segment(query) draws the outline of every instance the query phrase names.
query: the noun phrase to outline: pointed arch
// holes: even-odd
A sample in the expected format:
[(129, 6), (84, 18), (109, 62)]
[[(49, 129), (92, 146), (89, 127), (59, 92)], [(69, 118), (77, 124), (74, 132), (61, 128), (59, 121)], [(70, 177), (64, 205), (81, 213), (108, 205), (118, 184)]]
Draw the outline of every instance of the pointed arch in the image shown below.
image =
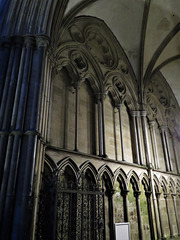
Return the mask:
[(121, 66), (121, 70), (117, 70), (112, 72), (108, 72), (105, 76), (105, 83), (106, 85), (110, 85), (118, 88), (118, 87), (120, 83), (120, 87), (119, 92), (121, 95), (127, 95), (131, 96), (131, 101), (134, 106), (137, 101), (137, 99), (138, 91), (136, 82), (133, 81), (133, 78), (130, 77), (128, 71), (128, 69), (125, 63), (123, 61), (123, 64)]
[(164, 193), (168, 193), (168, 187), (167, 189), (168, 183), (164, 176), (161, 176), (159, 180), (161, 188), (163, 192)]
[(160, 192), (160, 183), (158, 178), (154, 173), (153, 178), (155, 190), (155, 192)]
[(114, 175), (112, 171), (108, 165), (105, 164), (103, 165), (98, 169), (98, 173), (100, 173), (98, 175), (99, 179), (102, 179), (103, 175), (108, 177), (109, 179), (110, 186), (109, 186), (112, 190), (113, 186), (113, 181)]
[(149, 179), (148, 175), (144, 172), (142, 172), (139, 177), (141, 185), (142, 183), (144, 187), (145, 192), (146, 191), (149, 191), (150, 187), (149, 184)]
[(128, 179), (127, 178), (128, 185), (128, 187), (131, 182), (132, 185), (134, 190), (139, 191), (140, 189), (140, 180), (137, 174), (134, 170), (130, 170), (127, 175)]
[(175, 185), (176, 186), (175, 182), (172, 177), (168, 177), (167, 181), (168, 183), (168, 187), (171, 193), (175, 193), (176, 191)]
[(49, 157), (46, 153), (45, 156), (45, 161), (47, 165), (48, 165), (52, 172), (56, 171), (57, 167), (57, 166), (50, 156)]
[(64, 158), (57, 162), (57, 174), (59, 174), (59, 172), (64, 172), (67, 167), (70, 167), (73, 172), (77, 181), (78, 177), (79, 179), (79, 169), (75, 162), (68, 156)]
[(88, 160), (87, 161), (82, 164), (81, 164), (79, 168), (80, 168), (80, 175), (85, 174), (88, 169), (92, 174), (97, 185), (98, 178), (97, 180), (98, 172), (94, 165)]
[(127, 176), (123, 169), (120, 167), (119, 168), (115, 170), (114, 174), (114, 178), (113, 185), (115, 184), (116, 180), (120, 182), (123, 190), (127, 190), (128, 189), (127, 184)]

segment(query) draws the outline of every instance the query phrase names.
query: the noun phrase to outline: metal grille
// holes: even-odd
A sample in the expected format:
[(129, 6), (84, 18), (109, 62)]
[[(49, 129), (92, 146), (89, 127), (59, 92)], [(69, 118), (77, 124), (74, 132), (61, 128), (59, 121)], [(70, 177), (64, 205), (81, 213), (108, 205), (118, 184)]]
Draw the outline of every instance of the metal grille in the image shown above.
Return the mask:
[(67, 189), (61, 185), (58, 189), (57, 214), (57, 240), (100, 240), (104, 239), (104, 223), (103, 219), (104, 213), (103, 200), (104, 194), (102, 190), (100, 191), (95, 190), (89, 191), (87, 189), (81, 190), (83, 189)]
[(104, 191), (91, 183), (87, 184), (82, 184), (82, 187), (78, 186), (73, 182), (68, 182), (58, 180), (58, 178), (50, 178), (46, 176), (43, 177), (43, 183), (39, 203), (38, 224), (37, 222), (36, 239), (39, 240), (105, 240), (104, 225)]

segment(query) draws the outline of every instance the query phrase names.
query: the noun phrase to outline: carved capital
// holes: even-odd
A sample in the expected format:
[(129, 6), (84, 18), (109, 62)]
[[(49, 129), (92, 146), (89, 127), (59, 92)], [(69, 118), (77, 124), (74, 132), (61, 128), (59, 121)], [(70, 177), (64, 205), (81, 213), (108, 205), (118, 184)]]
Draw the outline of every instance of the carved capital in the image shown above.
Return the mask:
[(96, 98), (97, 100), (101, 100), (101, 101), (105, 99), (106, 98), (106, 94), (104, 93), (96, 93)]
[(149, 121), (149, 128), (154, 128), (155, 124), (155, 121)]
[(41, 47), (39, 46), (45, 47), (45, 48), (49, 46), (50, 42), (50, 39), (47, 35), (43, 34), (38, 34), (34, 37), (36, 37), (36, 41), (37, 47)]
[(164, 197), (165, 199), (170, 195), (168, 193), (164, 193)]
[(159, 199), (161, 194), (161, 192), (156, 192), (155, 195), (156, 193), (156, 198)]
[(26, 35), (24, 36), (25, 40), (25, 45), (27, 48), (30, 47), (35, 46), (35, 37), (31, 35)]
[(130, 113), (132, 117), (136, 117), (139, 116), (139, 111), (135, 110), (132, 110)]
[(74, 83), (73, 81), (73, 86), (75, 90), (79, 90), (81, 86), (81, 83), (83, 82), (79, 81), (75, 81)]
[(173, 193), (171, 195), (173, 199), (175, 199), (177, 194)]
[(139, 198), (139, 197), (141, 193), (141, 191), (134, 191), (134, 196), (135, 198)]
[(128, 195), (129, 191), (130, 190), (122, 190), (121, 193), (122, 196), (125, 197)]
[(167, 131), (167, 125), (161, 125), (163, 126), (159, 126), (159, 128), (160, 132), (164, 132)]
[(144, 111), (140, 111), (140, 115), (143, 117), (146, 117), (147, 115), (147, 111), (143, 110)]
[(151, 191), (146, 191), (145, 194), (147, 198), (150, 198), (152, 193)]
[(116, 104), (116, 106), (115, 106), (118, 110), (122, 108), (122, 103), (118, 103), (120, 104)]

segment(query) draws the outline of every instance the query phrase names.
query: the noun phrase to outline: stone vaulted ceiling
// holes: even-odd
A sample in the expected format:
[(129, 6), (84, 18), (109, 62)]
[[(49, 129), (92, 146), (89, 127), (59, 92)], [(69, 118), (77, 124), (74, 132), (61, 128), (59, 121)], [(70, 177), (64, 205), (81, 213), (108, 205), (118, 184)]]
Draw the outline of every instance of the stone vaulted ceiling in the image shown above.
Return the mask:
[(76, 0), (70, 0), (66, 8), (64, 18), (73, 10), (76, 14), (72, 17), (83, 16), (92, 16), (103, 20), (110, 29), (120, 44), (128, 58), (131, 64), (137, 80), (143, 86), (149, 77), (150, 78), (152, 73), (160, 72), (169, 84), (173, 91), (180, 105), (180, 83), (179, 79), (180, 73), (180, 13), (180, 0), (114, 0), (108, 1), (110, 0), (85, 1), (89, 3), (83, 4), (84, 1)]

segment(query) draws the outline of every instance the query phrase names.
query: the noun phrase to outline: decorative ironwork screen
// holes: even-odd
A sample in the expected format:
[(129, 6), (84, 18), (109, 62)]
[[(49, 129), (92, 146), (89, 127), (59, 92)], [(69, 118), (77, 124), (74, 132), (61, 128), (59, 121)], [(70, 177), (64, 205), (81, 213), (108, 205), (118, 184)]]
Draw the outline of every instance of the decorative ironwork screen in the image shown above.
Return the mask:
[(104, 191), (86, 177), (83, 177), (82, 184), (78, 186), (76, 182), (70, 175), (68, 178), (63, 176), (62, 179), (56, 176), (51, 179), (44, 174), (42, 187), (39, 204), (38, 222), (37, 224), (36, 239), (39, 240), (105, 240), (104, 218)]
[(57, 212), (58, 213), (57, 220), (58, 218), (57, 225), (57, 240), (100, 240), (104, 239), (104, 198), (104, 194), (103, 190), (99, 191), (95, 188), (90, 190), (86, 187), (83, 189), (67, 189), (62, 185), (58, 187), (58, 191)]

